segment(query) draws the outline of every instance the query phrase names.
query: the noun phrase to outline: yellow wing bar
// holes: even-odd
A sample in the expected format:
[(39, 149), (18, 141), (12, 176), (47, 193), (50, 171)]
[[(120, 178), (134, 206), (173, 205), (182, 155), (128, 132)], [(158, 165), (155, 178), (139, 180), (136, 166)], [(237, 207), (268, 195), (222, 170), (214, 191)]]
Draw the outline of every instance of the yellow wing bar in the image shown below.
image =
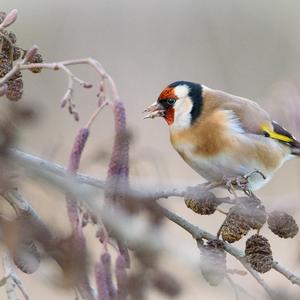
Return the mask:
[(263, 125), (261, 125), (261, 130), (262, 128), (263, 132), (267, 133), (267, 135), (271, 138), (284, 142), (289, 143), (295, 141), (292, 138), (276, 132), (269, 128), (271, 127), (263, 123)]

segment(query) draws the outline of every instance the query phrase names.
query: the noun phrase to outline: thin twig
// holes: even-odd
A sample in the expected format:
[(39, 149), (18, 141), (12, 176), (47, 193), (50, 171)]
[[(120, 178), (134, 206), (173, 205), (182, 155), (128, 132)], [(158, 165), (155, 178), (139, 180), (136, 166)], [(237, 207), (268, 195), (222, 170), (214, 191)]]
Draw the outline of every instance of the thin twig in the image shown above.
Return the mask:
[(9, 257), (6, 255), (4, 255), (2, 259), (3, 261), (3, 265), (5, 273), (5, 276), (6, 280), (5, 285), (7, 297), (8, 300), (19, 300), (16, 290), (16, 284), (11, 276), (11, 270), (10, 262), (8, 262)]
[(275, 270), (280, 273), (284, 276), (291, 282), (294, 284), (299, 285), (300, 285), (300, 277), (292, 273), (283, 266), (281, 265), (276, 261), (274, 261), (272, 266), (274, 270)]
[[(2, 78), (0, 80), (0, 86), (1, 86), (14, 76), (18, 72), (23, 70), (42, 69), (47, 69), (56, 71), (61, 70), (65, 72), (68, 78), (68, 82), (67, 89), (61, 101), (61, 108), (65, 107), (68, 103), (68, 110), (70, 114), (74, 116), (75, 121), (79, 121), (79, 115), (75, 108), (76, 107), (73, 101), (74, 86), (74, 82), (78, 82), (82, 86), (86, 88), (91, 88), (93, 85), (85, 81), (76, 76), (68, 67), (68, 66), (85, 64), (90, 66), (96, 71), (100, 78), (99, 83), (100, 81), (100, 90), (99, 97), (103, 98), (103, 93), (105, 93), (105, 99), (104, 103), (100, 103), (98, 98), (98, 105), (104, 107), (101, 104), (110, 104), (113, 108), (113, 103), (119, 102), (119, 95), (115, 84), (113, 80), (110, 75), (106, 73), (102, 65), (97, 61), (91, 58), (77, 59), (51, 63), (30, 63), (31, 56), (37, 52), (38, 48), (37, 46), (33, 46), (30, 50), (28, 50), (23, 60), (19, 62), (16, 62), (12, 69)], [(88, 123), (88, 126), (90, 126), (95, 117), (99, 112), (102, 108), (98, 108), (96, 111), (95, 116), (91, 118)], [(105, 81), (109, 82), (111, 97), (107, 92)], [(112, 101), (108, 99), (114, 99)]]
[(92, 124), (102, 109), (109, 104), (106, 100), (105, 102), (102, 103), (94, 112), (89, 119), (85, 127), (86, 128), (90, 128)]
[[(68, 177), (68, 175), (65, 168), (59, 164), (53, 163), (34, 155), (23, 152), (17, 149), (10, 149), (9, 152), (10, 155), (13, 160), (26, 169), (39, 169), (56, 175), (62, 177)], [(90, 176), (78, 173), (75, 176), (76, 181), (80, 182), (80, 183), (89, 185), (98, 188), (103, 189), (105, 182)]]
[(3, 255), (3, 265), (5, 273), (6, 283), (6, 291), (8, 300), (18, 300), (18, 297), (16, 291), (16, 287), (19, 289), (23, 296), (25, 300), (29, 300), (30, 299), (21, 281), (17, 276), (14, 271), (12, 265), (10, 258), (8, 254)]
[(235, 282), (234, 281), (229, 275), (226, 275), (226, 278), (231, 286), (234, 292), (236, 300), (240, 300), (245, 298), (244, 297), (240, 297), (241, 295), (239, 294), (244, 294), (246, 296), (251, 299), (255, 299), (255, 297), (254, 297), (247, 292), (244, 288)]
[[(27, 64), (23, 61), (17, 62), (11, 70), (4, 77), (0, 79), (0, 85), (1, 85), (11, 78), (14, 74), (21, 70), (28, 70), (37, 68), (54, 70), (56, 71), (61, 69), (66, 72), (71, 81), (75, 80), (79, 82), (81, 85), (85, 86), (85, 82), (80, 79), (73, 74), (67, 67), (68, 66), (84, 64), (89, 65), (94, 69), (101, 78), (106, 79), (109, 83), (111, 88), (112, 96), (113, 100), (119, 99), (119, 95), (115, 84), (113, 80), (110, 75), (106, 73), (102, 65), (97, 61), (91, 58), (85, 58), (81, 59), (68, 60), (59, 62), (51, 63), (33, 63)], [(70, 81), (69, 83), (69, 89), (71, 86)]]
[(232, 280), (230, 276), (227, 275), (226, 278), (233, 290), (235, 295), (235, 299), (237, 300), (241, 300), (238, 287), (237, 286), (233, 280)]
[[(160, 239), (158, 234), (156, 228), (150, 225), (138, 218), (127, 214), (122, 210), (116, 208), (115, 207), (113, 213), (110, 207), (100, 205), (99, 202), (95, 202), (90, 192), (86, 192), (78, 196), (78, 190), (77, 185), (74, 181), (71, 186), (67, 186), (66, 182), (61, 183), (66, 190), (66, 191), (76, 195), (81, 204), (90, 212), (92, 212), (96, 219), (102, 221), (116, 237), (125, 237), (129, 245), (133, 248), (138, 248), (145, 251), (157, 253), (158, 252), (165, 249), (166, 247)], [(14, 190), (6, 193), (4, 196), (10, 203), (15, 202), (14, 206), (19, 206), (20, 211), (25, 207), (31, 207), (29, 203), (18, 191)], [(35, 215), (31, 215), (31, 212), (35, 212), (33, 208), (24, 210), (29, 220), (35, 219)], [(49, 182), (52, 183), (52, 178), (48, 175)], [(40, 226), (37, 222), (32, 224), (36, 226)]]

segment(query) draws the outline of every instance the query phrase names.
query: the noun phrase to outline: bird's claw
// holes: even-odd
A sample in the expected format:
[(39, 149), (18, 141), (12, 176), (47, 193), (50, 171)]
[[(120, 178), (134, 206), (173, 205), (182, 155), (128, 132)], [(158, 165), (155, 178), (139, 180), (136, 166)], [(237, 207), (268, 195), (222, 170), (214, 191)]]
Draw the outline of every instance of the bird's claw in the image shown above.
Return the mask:
[(249, 191), (248, 184), (248, 178), (244, 176), (236, 176), (232, 177), (224, 176), (223, 179), (224, 184), (228, 191), (232, 194), (234, 194), (234, 190), (236, 187), (239, 188), (244, 191), (244, 192)]
[(232, 177), (224, 176), (223, 179), (225, 186), (230, 193), (234, 194), (234, 188), (236, 187), (242, 190), (246, 195), (250, 196), (253, 194), (251, 190), (249, 188), (249, 179), (252, 175), (257, 174), (261, 175), (263, 179), (266, 179), (265, 175), (260, 171), (259, 170), (255, 170), (253, 171), (248, 173), (242, 176), (236, 176)]

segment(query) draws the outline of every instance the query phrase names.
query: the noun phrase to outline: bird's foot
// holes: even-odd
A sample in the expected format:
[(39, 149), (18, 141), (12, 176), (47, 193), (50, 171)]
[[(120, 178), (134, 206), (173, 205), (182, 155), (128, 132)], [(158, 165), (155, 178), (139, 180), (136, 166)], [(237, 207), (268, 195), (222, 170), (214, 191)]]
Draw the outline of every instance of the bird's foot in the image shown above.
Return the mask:
[(263, 179), (266, 179), (265, 175), (260, 171), (259, 170), (255, 170), (253, 171), (248, 173), (242, 176), (234, 176), (230, 177), (226, 176), (223, 177), (223, 181), (225, 186), (230, 193), (235, 194), (234, 191), (235, 188), (238, 188), (242, 190), (247, 196), (251, 196), (254, 194), (253, 193), (249, 188), (249, 180), (254, 174), (258, 174), (262, 176)]
[(235, 194), (235, 189), (238, 188), (244, 191), (247, 190), (249, 190), (248, 185), (248, 178), (243, 176), (224, 176), (223, 178), (223, 182), (226, 188), (231, 194)]

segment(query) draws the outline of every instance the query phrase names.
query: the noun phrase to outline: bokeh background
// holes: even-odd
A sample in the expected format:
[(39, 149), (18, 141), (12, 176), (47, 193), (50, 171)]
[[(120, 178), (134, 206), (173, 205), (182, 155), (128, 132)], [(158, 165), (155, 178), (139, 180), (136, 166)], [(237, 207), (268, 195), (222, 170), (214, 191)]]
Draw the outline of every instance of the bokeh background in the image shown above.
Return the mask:
[[(13, 8), (18, 8), (19, 18), (12, 28), (17, 35), (19, 44), (28, 49), (32, 44), (37, 44), (45, 60), (49, 62), (90, 56), (100, 61), (114, 79), (127, 108), (128, 124), (133, 136), (131, 151), (131, 174), (135, 179), (157, 186), (168, 184), (197, 184), (204, 180), (184, 163), (170, 145), (167, 126), (163, 120), (142, 120), (142, 110), (156, 100), (159, 93), (167, 84), (176, 80), (187, 80), (200, 82), (208, 86), (253, 99), (262, 105), (278, 120), (300, 137), (300, 96), (300, 36), (299, 1), (257, 0), (246, 1), (230, 0), (143, 0), (81, 0), (1, 0), (0, 10), (8, 11)], [(34, 107), (40, 117), (33, 123), (20, 126), (19, 149), (65, 164), (76, 132), (86, 121), (96, 105), (96, 89), (84, 90), (78, 86), (75, 92), (75, 99), (80, 116), (80, 123), (75, 123), (70, 115), (59, 107), (59, 102), (65, 91), (67, 81), (64, 74), (50, 71), (44, 71), (39, 75), (24, 73), (25, 89), (24, 98), (16, 105)], [(283, 207), (299, 221), (300, 161), (294, 160), (288, 162), (258, 194), (268, 208)], [(107, 108), (94, 124), (91, 138), (87, 146), (81, 170), (104, 179), (113, 135), (112, 113)], [(209, 287), (202, 277), (181, 262), (166, 258), (165, 265), (185, 285), (184, 293), (177, 299), (234, 299), (233, 291), (226, 282), (215, 288)], [(45, 186), (37, 187), (29, 183), (22, 185), (22, 190), (46, 221), (55, 228), (65, 230), (66, 213), (62, 195), (51, 193), (50, 188)], [(74, 299), (72, 292), (58, 288), (49, 277), (46, 266), (42, 266), (35, 275), (21, 275), (32, 299)], [(299, 260), (299, 238), (291, 240), (280, 240), (265, 228), (262, 233), (270, 239), (275, 258), (291, 270), (300, 273)], [(220, 215), (205, 217), (195, 215), (186, 208), (182, 200), (173, 198), (163, 202), (194, 223), (215, 233), (224, 218)], [(188, 250), (183, 255), (199, 256), (196, 244), (188, 234), (172, 224), (166, 224), (165, 235), (174, 249), (179, 244)], [(272, 271), (263, 276), (272, 287), (281, 288), (291, 293), (300, 295), (300, 290)], [(235, 279), (258, 299), (263, 299), (264, 293), (250, 276)], [(95, 74), (85, 65), (72, 69), (82, 78), (95, 83)], [(8, 104), (2, 97), (0, 110), (4, 113)], [(149, 299), (164, 299), (160, 294), (149, 294)], [(91, 245), (91, 251), (97, 253), (99, 244)], [(0, 298), (5, 299), (4, 291), (0, 288)], [(228, 259), (236, 267), (241, 267)], [(243, 246), (244, 241), (237, 244)]]

